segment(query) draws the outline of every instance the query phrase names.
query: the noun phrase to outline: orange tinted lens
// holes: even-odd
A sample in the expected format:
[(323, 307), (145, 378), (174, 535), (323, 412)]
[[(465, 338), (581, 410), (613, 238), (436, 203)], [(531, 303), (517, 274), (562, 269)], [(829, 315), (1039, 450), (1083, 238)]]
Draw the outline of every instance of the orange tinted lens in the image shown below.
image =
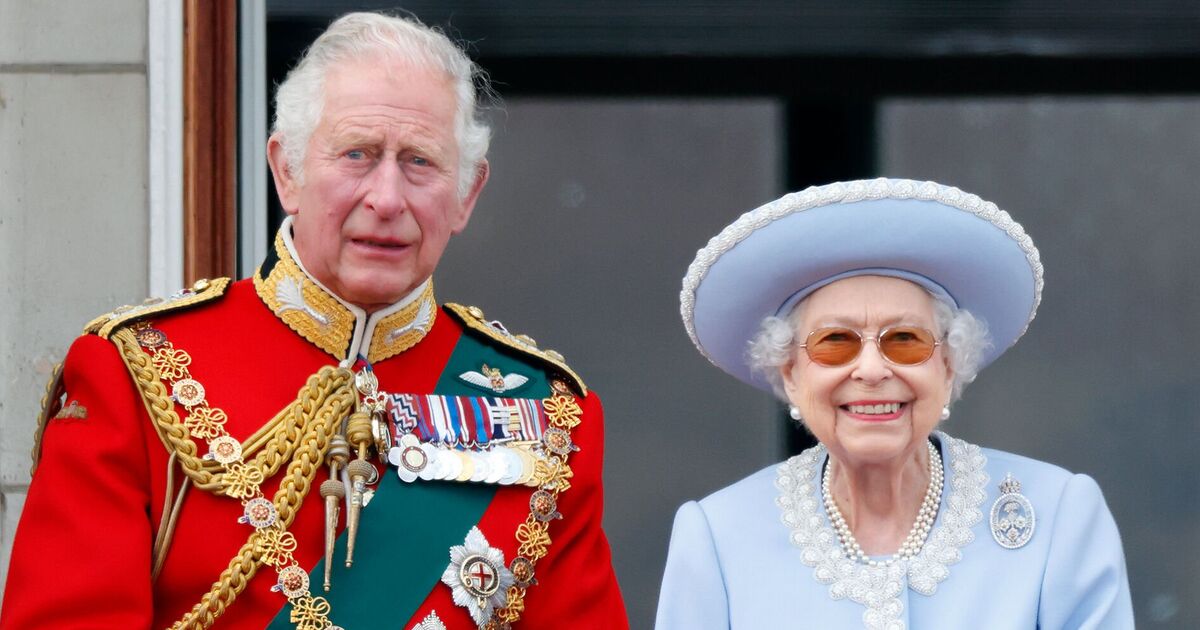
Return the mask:
[(884, 330), (879, 339), (879, 346), (882, 353), (886, 358), (896, 364), (903, 365), (917, 365), (929, 359), (932, 355), (936, 344), (933, 334), (926, 329), (913, 327), (900, 327)]
[(819, 364), (827, 366), (836, 366), (843, 365), (853, 360), (858, 354), (861, 348), (862, 340), (858, 333), (846, 328), (822, 328), (814, 331), (808, 336), (806, 346), (807, 353), (811, 360)]

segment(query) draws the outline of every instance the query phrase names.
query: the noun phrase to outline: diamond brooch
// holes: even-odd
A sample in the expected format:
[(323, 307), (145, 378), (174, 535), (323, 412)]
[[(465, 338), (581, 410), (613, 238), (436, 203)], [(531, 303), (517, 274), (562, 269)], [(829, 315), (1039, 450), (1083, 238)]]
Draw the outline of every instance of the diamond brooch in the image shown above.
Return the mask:
[(990, 514), (990, 529), (995, 542), (1008, 549), (1017, 549), (1027, 544), (1033, 535), (1036, 522), (1035, 511), (1029, 500), (1020, 491), (1022, 485), (1008, 472), (999, 486), (1001, 494), (993, 504)]

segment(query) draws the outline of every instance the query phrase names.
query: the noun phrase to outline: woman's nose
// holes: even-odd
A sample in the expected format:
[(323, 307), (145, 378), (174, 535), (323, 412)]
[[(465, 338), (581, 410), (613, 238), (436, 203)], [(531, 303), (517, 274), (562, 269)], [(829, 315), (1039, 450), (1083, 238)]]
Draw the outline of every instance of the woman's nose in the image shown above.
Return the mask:
[(882, 355), (875, 339), (871, 338), (865, 338), (859, 356), (856, 358), (851, 376), (868, 383), (876, 383), (886, 379), (892, 375), (891, 366)]

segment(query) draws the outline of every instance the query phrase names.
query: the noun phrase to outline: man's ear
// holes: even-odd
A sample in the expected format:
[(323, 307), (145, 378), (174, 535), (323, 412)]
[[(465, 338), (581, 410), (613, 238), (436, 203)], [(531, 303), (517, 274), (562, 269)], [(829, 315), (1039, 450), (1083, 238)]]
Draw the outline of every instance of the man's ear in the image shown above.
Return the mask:
[(289, 166), (279, 134), (274, 134), (269, 138), (267, 150), (268, 161), (277, 193), (283, 209), (289, 215), (295, 215), (299, 209), (299, 183)]
[(461, 199), (458, 216), (454, 218), (451, 226), (453, 234), (458, 234), (466, 227), (475, 205), (490, 175), (490, 166), (485, 158), (479, 162), (476, 168), (475, 177), (471, 187), (466, 196)]

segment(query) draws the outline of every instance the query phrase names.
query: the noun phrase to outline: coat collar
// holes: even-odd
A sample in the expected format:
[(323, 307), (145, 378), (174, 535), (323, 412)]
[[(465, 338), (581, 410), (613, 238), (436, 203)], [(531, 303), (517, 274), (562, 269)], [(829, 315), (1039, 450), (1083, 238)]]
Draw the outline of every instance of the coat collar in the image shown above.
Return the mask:
[(277, 318), (298, 334), (336, 359), (349, 365), (361, 354), (374, 363), (398, 354), (419, 343), (431, 329), (436, 315), (432, 279), (428, 279), (406, 296), (386, 308), (370, 313), (344, 300), (325, 287), (308, 273), (295, 250), (291, 233), (291, 217), (285, 220), (276, 236), (272, 250), (255, 274), (254, 285), (260, 298)]

